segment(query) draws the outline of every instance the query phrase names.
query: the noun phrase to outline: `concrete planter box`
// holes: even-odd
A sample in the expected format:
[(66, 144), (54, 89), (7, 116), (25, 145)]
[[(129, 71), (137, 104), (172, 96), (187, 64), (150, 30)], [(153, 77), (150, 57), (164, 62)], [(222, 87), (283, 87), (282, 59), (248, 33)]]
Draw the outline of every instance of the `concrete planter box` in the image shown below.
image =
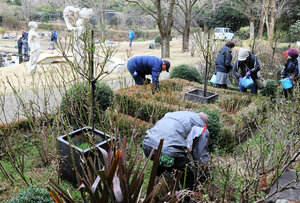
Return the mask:
[[(88, 138), (87, 134), (91, 134), (92, 128), (88, 126), (83, 128), (82, 128), (69, 133), (70, 138), (73, 144), (70, 145), (67, 134), (59, 137), (58, 138), (58, 150), (60, 157), (61, 161), (60, 166), (60, 170), (61, 178), (65, 179), (75, 185), (77, 184), (75, 168), (73, 167), (72, 156), (72, 152), (74, 158), (75, 166), (80, 174), (83, 172), (80, 163), (81, 163), (80, 156), (84, 155), (87, 159), (88, 156), (94, 157), (95, 150), (93, 150), (89, 147), (86, 149), (82, 149), (74, 145), (76, 145), (83, 140), (79, 138), (89, 139)], [(110, 140), (110, 136), (100, 131), (95, 129), (94, 134), (96, 142), (95, 146), (100, 147), (106, 150), (108, 150), (109, 145), (107, 144)], [(101, 162), (104, 164), (101, 152), (97, 149)]]
[(218, 98), (218, 93), (214, 93), (210, 92), (207, 91), (207, 93), (206, 97), (202, 96), (204, 95), (204, 91), (199, 89), (194, 89), (187, 92), (185, 92), (184, 96), (184, 100), (188, 100), (194, 102), (202, 103), (203, 104), (214, 103)]

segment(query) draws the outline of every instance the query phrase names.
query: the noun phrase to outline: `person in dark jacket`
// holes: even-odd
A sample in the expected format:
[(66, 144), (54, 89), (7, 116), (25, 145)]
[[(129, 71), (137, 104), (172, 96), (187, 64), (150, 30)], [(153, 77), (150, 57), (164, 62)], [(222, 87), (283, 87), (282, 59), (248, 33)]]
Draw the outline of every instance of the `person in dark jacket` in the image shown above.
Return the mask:
[[(243, 77), (251, 77), (254, 82), (254, 83), (251, 87), (251, 93), (253, 94), (257, 94), (257, 89), (258, 89), (257, 85), (255, 81), (257, 78), (257, 73), (260, 69), (260, 65), (258, 60), (256, 56), (248, 51), (248, 50), (241, 48), (239, 51), (238, 55), (238, 59), (235, 63), (233, 67), (233, 75), (240, 81), (241, 81)], [(241, 92), (245, 92), (248, 90), (240, 84), (240, 90)], [(238, 70), (240, 70), (240, 73), (238, 73)]]
[(56, 49), (54, 48), (57, 43), (57, 38), (58, 38), (56, 30), (54, 29), (51, 34), (50, 41), (50, 42), (52, 46), (52, 50)]
[(226, 89), (228, 84), (229, 84), (229, 73), (233, 66), (231, 65), (232, 58), (231, 49), (236, 46), (235, 45), (232, 41), (228, 41), (221, 49), (217, 54), (216, 65), (216, 87), (218, 88), (222, 88)]
[(154, 83), (155, 88), (158, 89), (159, 77), (159, 76), (162, 71), (166, 71), (169, 72), (170, 64), (170, 62), (166, 60), (163, 60), (157, 57), (153, 56), (135, 56), (129, 60), (127, 64), (127, 68), (130, 73), (135, 81), (135, 85), (141, 85), (145, 84), (146, 80), (145, 76), (148, 75), (152, 75), (152, 83)]
[(21, 55), (22, 55), (23, 50), (22, 52), (23, 45), (23, 42), (22, 37), (20, 37), (17, 42), (18, 48), (18, 54)]
[[(291, 58), (288, 58), (286, 64), (285, 62), (284, 68), (281, 74), (281, 78), (287, 78), (289, 77), (291, 81), (295, 80), (299, 74), (299, 68), (298, 59), (297, 59), (299, 55), (297, 49), (293, 48), (292, 48), (288, 50), (288, 56)], [(293, 93), (293, 86), (292, 88), (286, 89), (284, 89), (284, 92), (285, 98), (288, 98), (289, 93), (292, 97)]]
[(23, 40), (26, 39), (28, 40), (28, 35), (29, 33), (25, 31), (22, 31), (22, 36)]
[[(148, 158), (153, 148), (154, 150), (154, 154), (158, 147), (160, 140), (164, 138), (159, 167), (156, 175), (160, 175), (166, 171), (171, 173), (174, 168), (184, 172), (187, 164), (187, 168), (186, 185), (188, 189), (192, 189), (197, 179), (198, 170), (201, 165), (204, 169), (206, 164), (210, 161), (210, 155), (208, 151), (209, 136), (209, 132), (206, 125), (209, 120), (209, 116), (202, 112), (198, 114), (190, 111), (179, 111), (168, 113), (160, 120), (156, 123), (154, 127), (146, 131), (146, 135), (143, 142), (143, 151)], [(189, 152), (193, 156), (193, 161), (187, 157)], [(151, 157), (153, 160), (154, 156)]]

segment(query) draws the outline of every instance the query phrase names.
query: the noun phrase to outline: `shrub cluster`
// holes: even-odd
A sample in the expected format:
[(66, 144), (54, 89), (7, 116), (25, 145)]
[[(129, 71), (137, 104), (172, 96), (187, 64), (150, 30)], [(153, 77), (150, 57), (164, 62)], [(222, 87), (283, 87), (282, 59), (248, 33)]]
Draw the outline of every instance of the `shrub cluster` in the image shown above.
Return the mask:
[(207, 125), (207, 127), (209, 131), (210, 138), (209, 145), (209, 151), (212, 152), (214, 151), (217, 146), (219, 146), (219, 142), (221, 129), (221, 124), (218, 113), (216, 111), (210, 110), (200, 110), (205, 113), (209, 116), (209, 121)]
[(197, 82), (202, 84), (204, 82), (204, 78), (195, 67), (191, 67), (187, 65), (183, 64), (181, 65), (179, 65), (173, 68), (172, 69), (170, 73), (170, 78), (179, 78), (194, 82)]
[[(78, 83), (72, 86), (66, 93), (63, 97), (61, 103), (60, 108), (64, 117), (68, 120), (71, 125), (75, 127), (81, 127), (88, 124), (88, 108), (91, 107), (90, 100), (90, 87), (88, 83), (84, 82), (85, 83)], [(111, 88), (107, 85), (103, 83), (96, 83), (95, 96), (95, 107), (96, 111), (94, 117), (100, 114), (104, 111), (112, 104), (113, 92)]]
[(277, 87), (278, 89), (278, 83), (274, 80), (267, 80), (266, 82), (267, 84), (265, 88), (261, 90), (261, 94), (264, 96), (268, 96), (274, 98), (276, 97)]
[(41, 203), (56, 203), (52, 199), (49, 192), (45, 189), (37, 187), (30, 187), (19, 193), (9, 200), (8, 203), (23, 203), (27, 202)]
[[(155, 43), (162, 44), (162, 39), (160, 35), (158, 35), (155, 39)], [(174, 36), (172, 33), (169, 38), (170, 41), (172, 41), (172, 39)]]

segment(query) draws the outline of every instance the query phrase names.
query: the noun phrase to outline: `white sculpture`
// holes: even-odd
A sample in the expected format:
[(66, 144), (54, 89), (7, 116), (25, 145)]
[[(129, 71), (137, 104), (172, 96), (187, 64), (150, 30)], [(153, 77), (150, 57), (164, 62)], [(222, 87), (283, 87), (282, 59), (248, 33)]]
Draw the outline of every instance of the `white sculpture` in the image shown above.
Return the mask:
[(74, 61), (76, 61), (79, 66), (82, 67), (83, 63), (81, 56), (83, 56), (82, 49), (83, 51), (82, 43), (82, 39), (81, 41), (80, 37), (84, 30), (85, 26), (85, 25), (92, 16), (93, 14), (93, 10), (91, 9), (84, 8), (80, 10), (79, 8), (76, 8), (72, 6), (68, 6), (64, 9), (63, 14), (63, 16), (68, 29), (69, 30), (74, 32), (74, 40), (73, 53)]
[(37, 32), (35, 30), (38, 26), (36, 22), (29, 22), (28, 26), (31, 28), (29, 32), (28, 38), (28, 42), (30, 49), (31, 49), (29, 62), (28, 67), (28, 73), (33, 73), (36, 71), (37, 63), (40, 53), (40, 45), (39, 36)]

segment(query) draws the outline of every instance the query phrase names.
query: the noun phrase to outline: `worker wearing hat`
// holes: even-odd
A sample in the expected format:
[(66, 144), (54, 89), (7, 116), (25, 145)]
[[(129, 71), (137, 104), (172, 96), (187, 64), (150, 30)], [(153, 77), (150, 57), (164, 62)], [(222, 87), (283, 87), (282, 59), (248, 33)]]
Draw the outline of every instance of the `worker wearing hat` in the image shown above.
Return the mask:
[[(253, 94), (257, 94), (257, 89), (258, 89), (257, 85), (255, 81), (257, 78), (257, 73), (260, 69), (260, 65), (258, 60), (256, 56), (248, 51), (247, 49), (241, 48), (239, 51), (238, 55), (238, 59), (235, 63), (233, 67), (233, 74), (237, 79), (242, 80), (243, 77), (251, 77), (254, 82), (254, 83), (251, 87), (251, 93)], [(245, 92), (248, 90), (240, 84), (240, 90), (241, 92)], [(240, 73), (237, 72), (239, 71)]]
[(130, 73), (135, 81), (135, 85), (142, 85), (146, 83), (147, 83), (147, 79), (144, 77), (147, 75), (152, 75), (152, 84), (153, 82), (156, 89), (160, 88), (159, 87), (158, 85), (159, 81), (159, 76), (162, 71), (166, 71), (169, 72), (170, 64), (170, 62), (166, 60), (163, 60), (157, 57), (153, 56), (135, 56), (129, 60), (127, 64), (127, 68)]

